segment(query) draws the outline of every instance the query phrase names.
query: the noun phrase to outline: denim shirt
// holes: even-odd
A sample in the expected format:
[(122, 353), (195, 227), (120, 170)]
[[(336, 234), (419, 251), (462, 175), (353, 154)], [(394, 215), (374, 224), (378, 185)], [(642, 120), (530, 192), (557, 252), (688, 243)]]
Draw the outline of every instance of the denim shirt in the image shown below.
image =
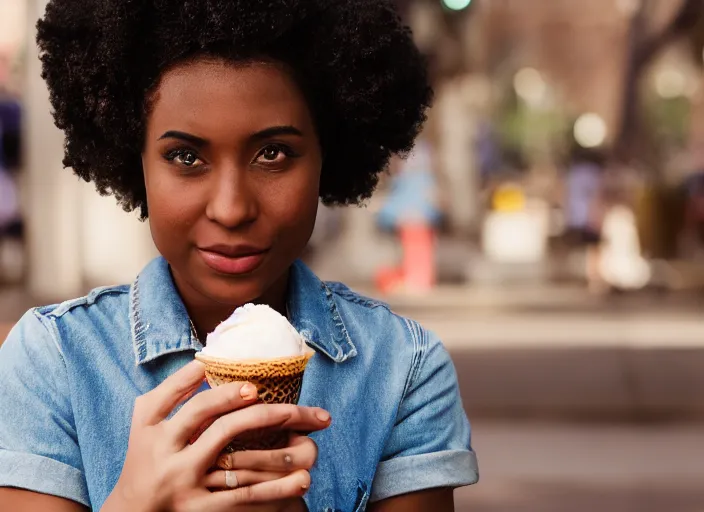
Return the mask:
[[(148, 392), (190, 361), (203, 346), (192, 336), (187, 314), (164, 259), (158, 258), (147, 266), (132, 285), (96, 289), (86, 297), (29, 311), (18, 323), (0, 349), (0, 486), (15, 487), (68, 498), (98, 511), (118, 481), (125, 457), (135, 397)], [(370, 502), (423, 489), (469, 485), (478, 480), (476, 457), (470, 447), (470, 427), (461, 403), (455, 371), (448, 353), (437, 338), (412, 321), (394, 314), (382, 303), (357, 295), (342, 284), (321, 282), (303, 263), (292, 265), (288, 303), (291, 321), (316, 352), (305, 372), (299, 404), (326, 408), (334, 418), (329, 428), (311, 435), (319, 447), (319, 457), (311, 473), (312, 485), (305, 499), (310, 511), (363, 511)]]

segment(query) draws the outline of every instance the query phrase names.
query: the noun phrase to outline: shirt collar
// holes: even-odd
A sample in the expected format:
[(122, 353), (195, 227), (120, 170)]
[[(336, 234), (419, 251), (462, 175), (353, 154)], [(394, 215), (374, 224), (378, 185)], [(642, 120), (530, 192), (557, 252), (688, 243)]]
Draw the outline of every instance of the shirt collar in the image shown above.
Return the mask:
[[(193, 334), (187, 311), (174, 284), (168, 264), (163, 257), (158, 257), (144, 269), (133, 283), (130, 290), (130, 323), (136, 361), (138, 365), (148, 363), (168, 354), (190, 350), (199, 351), (204, 347)], [(291, 322), (312, 348), (339, 363), (343, 362), (357, 355), (356, 349), (348, 333), (332, 292), (324, 282), (320, 281), (310, 269), (300, 261), (295, 261), (290, 270), (288, 308)]]
[(291, 268), (289, 286), (288, 305), (290, 320), (293, 325), (306, 340), (311, 347), (324, 354), (337, 363), (341, 363), (356, 356), (357, 350), (351, 339), (333, 294), (329, 287), (322, 281), (301, 261), (295, 261)]

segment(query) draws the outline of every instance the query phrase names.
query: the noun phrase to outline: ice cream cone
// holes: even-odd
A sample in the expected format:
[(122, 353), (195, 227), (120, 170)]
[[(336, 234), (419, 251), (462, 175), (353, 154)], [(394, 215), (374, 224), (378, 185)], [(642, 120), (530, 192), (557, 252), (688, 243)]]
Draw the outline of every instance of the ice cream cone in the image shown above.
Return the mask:
[[(310, 351), (304, 355), (282, 358), (255, 360), (245, 360), (237, 361), (213, 357), (200, 353), (196, 353), (196, 359), (205, 364), (206, 379), (212, 388), (230, 382), (250, 382), (258, 388), (259, 401), (263, 403), (297, 403), (300, 392), (304, 370), (314, 352)], [(288, 433), (279, 430), (273, 431), (262, 430), (251, 431), (239, 436), (227, 447), (226, 451), (273, 449), (284, 447), (288, 441)]]

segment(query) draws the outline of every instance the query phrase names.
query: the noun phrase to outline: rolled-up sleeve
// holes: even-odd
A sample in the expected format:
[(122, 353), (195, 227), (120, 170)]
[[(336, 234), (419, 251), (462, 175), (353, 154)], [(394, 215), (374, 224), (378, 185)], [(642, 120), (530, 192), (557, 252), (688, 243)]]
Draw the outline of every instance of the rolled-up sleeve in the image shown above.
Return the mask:
[(471, 447), (470, 425), (461, 402), (455, 368), (448, 353), (440, 341), (432, 334), (420, 329), (415, 333), (420, 339), (415, 348), (419, 356), (418, 362), (412, 370), (404, 397), (400, 406), (395, 426), (386, 445), (382, 461), (377, 469), (372, 488), (371, 502), (378, 501), (395, 496), (428, 489), (444, 487), (454, 488), (477, 483), (479, 475), (476, 456)]
[(44, 317), (38, 311), (34, 310), (27, 313), (14, 328), (0, 348), (0, 474), (0, 487), (14, 487), (66, 498), (90, 507), (72, 411), (67, 370), (59, 344), (53, 319)]

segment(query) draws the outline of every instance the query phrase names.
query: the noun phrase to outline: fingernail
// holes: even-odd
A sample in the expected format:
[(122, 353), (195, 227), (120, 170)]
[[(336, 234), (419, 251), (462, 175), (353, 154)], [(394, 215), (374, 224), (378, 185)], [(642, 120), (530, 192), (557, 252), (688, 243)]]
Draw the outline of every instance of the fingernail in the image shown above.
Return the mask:
[(229, 461), (229, 457), (222, 455), (217, 459), (216, 463), (217, 467), (221, 468), (222, 469), (229, 469), (230, 466)]
[(241, 387), (240, 392), (242, 398), (246, 400), (251, 400), (257, 398), (258, 394), (257, 389), (254, 385), (250, 383), (246, 383)]
[(307, 490), (309, 489), (309, 485), (302, 485), (301, 488), (303, 490)]
[(320, 410), (315, 413), (316, 418), (320, 420), (322, 422), (328, 422), (330, 419), (330, 414), (324, 410)]

